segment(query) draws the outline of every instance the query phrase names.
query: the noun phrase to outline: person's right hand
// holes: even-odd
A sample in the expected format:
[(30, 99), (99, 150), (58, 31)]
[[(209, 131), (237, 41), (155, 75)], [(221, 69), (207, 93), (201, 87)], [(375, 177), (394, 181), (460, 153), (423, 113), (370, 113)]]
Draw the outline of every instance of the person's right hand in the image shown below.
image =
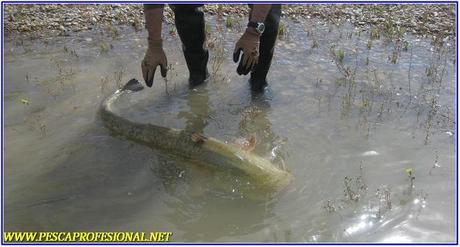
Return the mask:
[(162, 40), (149, 40), (149, 45), (146, 53), (141, 65), (143, 77), (147, 86), (150, 87), (153, 85), (153, 81), (156, 69), (159, 64), (161, 72), (162, 77), (166, 77), (167, 73), (167, 59), (162, 46)]

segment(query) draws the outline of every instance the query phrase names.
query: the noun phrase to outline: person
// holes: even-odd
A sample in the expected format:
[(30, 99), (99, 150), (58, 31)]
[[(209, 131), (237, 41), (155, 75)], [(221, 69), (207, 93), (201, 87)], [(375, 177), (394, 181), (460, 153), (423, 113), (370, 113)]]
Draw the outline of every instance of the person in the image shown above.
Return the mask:
[[(233, 59), (235, 63), (239, 63), (236, 71), (240, 75), (247, 75), (250, 71), (251, 73), (249, 82), (253, 91), (262, 91), (268, 83), (266, 79), (271, 63), (278, 31), (280, 15), (281, 15), (281, 5), (277, 4), (249, 4), (250, 9), (249, 20), (246, 30), (236, 44), (233, 55)], [(184, 55), (189, 72), (189, 85), (192, 87), (202, 84), (209, 76), (207, 65), (209, 54), (205, 44), (205, 25), (203, 9), (203, 4), (169, 4), (175, 15), (175, 23), (182, 45)], [(164, 5), (160, 4), (145, 4), (144, 9), (146, 25), (145, 25), (148, 32), (148, 47), (144, 58), (141, 64), (142, 72), (146, 85), (150, 87), (152, 86), (156, 68), (160, 66), (161, 75), (166, 78), (167, 70), (167, 58), (163, 49), (161, 34), (163, 11)]]

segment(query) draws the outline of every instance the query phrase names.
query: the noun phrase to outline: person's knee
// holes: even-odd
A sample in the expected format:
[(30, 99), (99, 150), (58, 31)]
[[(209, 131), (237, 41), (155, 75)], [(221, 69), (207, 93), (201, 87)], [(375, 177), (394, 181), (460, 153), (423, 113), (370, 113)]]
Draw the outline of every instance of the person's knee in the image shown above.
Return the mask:
[(157, 9), (163, 7), (163, 4), (144, 4), (144, 10), (150, 10)]
[(182, 15), (187, 15), (199, 13), (204, 11), (202, 11), (203, 4), (169, 4), (170, 7), (177, 16), (177, 14)]
[[(267, 19), (270, 23), (271, 22), (279, 23), (279, 20), (282, 12), (281, 9), (281, 4), (272, 4), (271, 8), (268, 14), (267, 15), (265, 22), (267, 22)], [(254, 5), (252, 4), (248, 4), (248, 5), (250, 9), (249, 18), (252, 14), (252, 13)]]
[(273, 29), (277, 30), (278, 29), (281, 13), (281, 5), (279, 4), (273, 4), (271, 9), (267, 16), (265, 21), (266, 29), (271, 30)]
[(271, 16), (279, 21), (280, 15), (281, 17), (282, 10), (281, 12), (282, 7), (281, 4), (272, 4), (272, 7), (269, 13), (270, 16), (271, 14)]

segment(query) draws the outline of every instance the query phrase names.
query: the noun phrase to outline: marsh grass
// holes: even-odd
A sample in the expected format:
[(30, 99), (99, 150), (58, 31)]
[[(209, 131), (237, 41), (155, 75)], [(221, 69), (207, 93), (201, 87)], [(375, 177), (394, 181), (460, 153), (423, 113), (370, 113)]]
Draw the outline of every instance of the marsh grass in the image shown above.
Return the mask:
[(433, 164), (433, 165), (430, 169), (428, 173), (430, 175), (432, 175), (433, 170), (438, 168), (440, 167), (439, 162), (439, 153), (436, 149), (435, 151), (435, 158)]
[(339, 213), (339, 211), (345, 208), (349, 204), (357, 204), (360, 200), (364, 199), (368, 192), (368, 186), (365, 180), (364, 175), (364, 168), (362, 164), (360, 164), (359, 169), (359, 175), (355, 176), (345, 176), (343, 182), (343, 197), (336, 199), (329, 199), (324, 203), (323, 203), (322, 207), (327, 213), (331, 213), (335, 212)]
[(344, 195), (345, 201), (352, 202), (358, 202), (367, 191), (367, 186), (364, 182), (362, 176), (361, 175), (357, 177), (351, 177), (345, 176), (344, 181)]
[(286, 26), (285, 22), (281, 22), (279, 23), (278, 32), (278, 38), (282, 40), (289, 40), (289, 31), (288, 26)]
[(102, 76), (100, 79), (100, 91), (103, 96), (107, 96), (109, 92), (107, 92), (111, 89), (109, 87), (110, 85), (110, 80), (109, 76)]
[(70, 85), (74, 91), (76, 90), (75, 85), (71, 83), (72, 80), (76, 74), (76, 73), (71, 65), (67, 65), (70, 63), (67, 59), (63, 59), (56, 56), (50, 58), (50, 62), (56, 72), (57, 75), (49, 79), (42, 81), (41, 85), (45, 87), (47, 94), (54, 99), (56, 99), (59, 93), (65, 89), (67, 85)]
[(108, 74), (101, 76), (99, 80), (99, 84), (100, 92), (103, 97), (107, 96), (114, 91), (123, 87), (125, 82), (125, 76), (127, 72), (127, 67), (123, 65), (121, 65), (114, 71)]
[(227, 16), (227, 18), (225, 20), (225, 26), (228, 28), (233, 28), (235, 25), (235, 21), (231, 16)]
[(40, 137), (41, 138), (42, 138), (46, 137), (48, 133), (47, 129), (48, 129), (47, 123), (46, 122), (41, 114), (33, 114), (29, 112), (26, 116), (26, 122), (31, 130), (33, 131), (37, 131), (39, 133)]
[(384, 185), (382, 186), (376, 190), (375, 195), (376, 198), (378, 203), (376, 215), (377, 219), (381, 219), (387, 212), (391, 211), (392, 207), (392, 202), (391, 195), (392, 197), (391, 189), (387, 186)]
[(409, 196), (412, 195), (413, 191), (413, 190), (415, 187), (415, 178), (416, 180), (415, 174), (415, 170), (412, 168), (407, 168), (405, 171), (407, 176), (407, 180), (409, 181), (407, 189), (405, 193)]
[(100, 51), (101, 54), (105, 54), (109, 52), (109, 51), (113, 49), (113, 45), (109, 43), (105, 42), (101, 42), (99, 45)]
[(142, 31), (142, 25), (140, 19), (136, 18), (134, 18), (131, 23), (131, 25), (134, 29), (137, 32)]
[(212, 30), (211, 26), (207, 23), (205, 23), (205, 29), (206, 37), (210, 37), (212, 34)]
[(222, 36), (218, 35), (208, 41), (208, 46), (212, 52), (211, 55), (212, 56), (211, 61), (211, 77), (214, 82), (224, 82), (228, 79), (228, 75), (227, 75), (222, 72), (223, 66), (225, 62), (225, 38)]
[(313, 39), (311, 48), (313, 49), (318, 48), (319, 48), (319, 44), (317, 40), (315, 39)]
[(124, 66), (120, 66), (119, 69), (116, 70), (113, 75), (114, 75), (114, 80), (117, 88), (119, 89), (123, 87), (124, 81), (124, 75), (126, 74), (127, 68)]
[(336, 212), (338, 209), (335, 203), (331, 200), (327, 200), (323, 205), (322, 207), (326, 212), (330, 214), (331, 213)]
[(416, 107), (418, 112), (417, 115), (419, 120), (425, 111), (426, 113), (426, 117), (423, 123), (425, 131), (425, 136), (424, 143), (428, 144), (434, 131), (435, 126), (439, 129), (446, 131), (447, 130), (453, 130), (456, 122), (450, 116), (452, 112), (448, 107), (443, 107), (440, 103), (440, 96), (443, 86), (443, 81), (446, 74), (447, 58), (447, 49), (441, 44), (440, 46), (436, 46), (433, 54), (431, 58), (430, 63), (426, 69), (426, 74), (427, 80), (423, 83), (422, 83), (418, 92), (415, 96), (418, 100)]
[(118, 38), (120, 36), (120, 32), (118, 28), (112, 25), (109, 25), (107, 28), (107, 32), (109, 35), (110, 36), (114, 39)]
[(177, 35), (177, 30), (175, 26), (174, 25), (170, 25), (169, 32), (169, 33), (172, 37), (176, 37)]
[(75, 49), (68, 48), (67, 46), (64, 46), (64, 52), (70, 55), (71, 56), (78, 58), (79, 57)]
[(45, 121), (44, 121), (40, 115), (39, 115), (35, 118), (36, 124), (37, 129), (40, 131), (42, 137), (45, 137), (47, 134), (47, 125)]
[[(319, 105), (325, 105), (323, 97), (327, 97), (328, 112), (331, 108), (331, 103), (339, 102), (342, 119), (348, 118), (351, 114), (358, 114), (357, 124), (364, 132), (368, 138), (371, 133), (372, 128), (385, 121), (405, 118), (409, 114), (416, 113), (416, 125), (420, 124), (425, 131), (423, 143), (429, 144), (432, 136), (435, 132), (454, 133), (455, 123), (452, 116), (453, 109), (440, 103), (448, 59), (447, 50), (441, 41), (433, 42), (433, 49), (431, 61), (425, 70), (426, 78), (421, 82), (417, 73), (417, 81), (414, 82), (414, 52), (413, 47), (405, 38), (406, 31), (402, 28), (392, 27), (389, 23), (384, 26), (372, 28), (368, 31), (365, 53), (360, 52), (360, 47), (348, 50), (339, 46), (343, 39), (356, 39), (359, 35), (344, 34), (336, 40), (332, 40), (329, 51), (330, 56), (337, 70), (339, 75), (335, 83), (335, 89), (327, 91), (325, 96), (314, 97)], [(397, 64), (402, 56), (404, 56), (404, 62), (408, 62), (407, 81), (394, 81), (392, 72), (381, 69), (379, 65), (370, 60), (371, 50), (375, 44), (391, 47), (388, 53), (388, 64)], [(310, 39), (315, 39), (314, 31), (306, 29)], [(383, 39), (383, 42), (374, 43), (379, 39)], [(414, 85), (420, 85), (420, 88), (415, 88)], [(362, 60), (361, 65), (357, 60)]]

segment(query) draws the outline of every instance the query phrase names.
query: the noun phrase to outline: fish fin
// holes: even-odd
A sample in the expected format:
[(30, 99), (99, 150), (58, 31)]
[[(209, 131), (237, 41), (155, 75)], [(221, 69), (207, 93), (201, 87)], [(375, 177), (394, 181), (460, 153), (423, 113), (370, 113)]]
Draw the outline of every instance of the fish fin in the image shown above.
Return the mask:
[(240, 149), (250, 152), (254, 150), (256, 145), (256, 138), (255, 134), (251, 134), (250, 136), (242, 138), (239, 138), (235, 139), (231, 145)]
[(197, 133), (193, 133), (191, 136), (192, 141), (197, 143), (201, 143), (208, 139), (208, 138), (203, 135), (203, 134), (196, 132)]
[(246, 138), (246, 144), (243, 149), (249, 152), (253, 151), (254, 150), (256, 146), (256, 142), (257, 142), (255, 134), (251, 134), (250, 136)]
[(256, 141), (256, 137), (255, 134), (251, 134), (249, 138), (248, 137), (249, 148), (250, 146), (253, 150), (255, 148), (257, 140)]

